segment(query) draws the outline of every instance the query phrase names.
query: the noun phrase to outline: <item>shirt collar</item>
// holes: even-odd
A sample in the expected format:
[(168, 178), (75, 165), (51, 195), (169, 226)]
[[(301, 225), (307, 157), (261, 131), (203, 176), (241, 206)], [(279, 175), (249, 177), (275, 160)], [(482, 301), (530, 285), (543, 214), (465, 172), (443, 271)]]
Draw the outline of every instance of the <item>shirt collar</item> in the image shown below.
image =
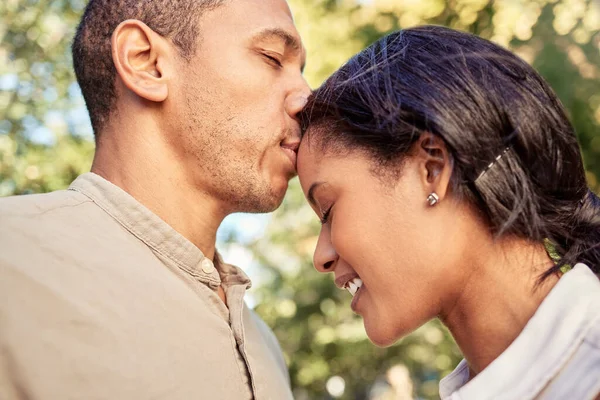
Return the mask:
[(594, 320), (589, 316), (597, 307), (597, 300), (600, 295), (600, 282), (595, 274), (586, 265), (579, 263), (569, 272), (565, 273), (543, 301), (522, 332), (508, 348), (476, 377), (469, 381), (469, 371), (467, 363), (464, 359), (451, 374), (441, 380), (439, 391), (442, 399), (447, 398), (454, 392), (458, 391), (459, 397), (465, 399), (489, 399), (500, 393), (510, 393), (510, 398), (530, 398), (539, 392), (568, 360), (569, 356), (574, 352)]
[(98, 175), (90, 172), (80, 176), (70, 185), (69, 190), (80, 192), (89, 198), (131, 233), (153, 250), (177, 264), (180, 268), (200, 281), (214, 288), (218, 287), (222, 281), (231, 284), (244, 284), (248, 289), (251, 285), (250, 280), (242, 270), (234, 266), (225, 263), (217, 252), (213, 261), (215, 268), (208, 272), (206, 268), (203, 269), (202, 261), (207, 259), (200, 249), (179, 233), (159, 217), (153, 213), (125, 191)]

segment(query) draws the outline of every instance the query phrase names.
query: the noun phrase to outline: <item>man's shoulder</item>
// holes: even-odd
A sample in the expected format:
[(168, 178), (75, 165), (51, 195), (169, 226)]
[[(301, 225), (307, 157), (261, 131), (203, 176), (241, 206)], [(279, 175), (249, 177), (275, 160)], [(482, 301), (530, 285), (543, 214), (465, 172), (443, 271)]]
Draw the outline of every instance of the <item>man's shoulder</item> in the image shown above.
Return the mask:
[(281, 370), (285, 372), (284, 374), (286, 378), (289, 382), (289, 376), (286, 363), (285, 362), (282, 349), (278, 340), (275, 334), (262, 318), (258, 314), (252, 310), (248, 308), (248, 310), (260, 334), (267, 345), (271, 353), (277, 361)]
[(261, 334), (262, 335), (270, 340), (272, 340), (276, 343), (278, 344), (277, 340), (272, 330), (271, 329), (261, 317), (253, 310), (249, 308), (248, 309), (249, 314), (250, 312), (251, 317), (257, 326)]
[(83, 194), (69, 190), (61, 190), (42, 194), (19, 195), (0, 198), (0, 216), (3, 220), (10, 218), (29, 217), (44, 214), (51, 213), (56, 210), (71, 207), (75, 207), (92, 201)]
[(93, 204), (89, 198), (77, 192), (63, 190), (44, 194), (24, 195), (0, 198), (0, 262), (4, 267), (8, 265), (19, 266), (34, 262), (38, 265), (49, 264), (52, 260), (63, 258), (63, 252), (72, 251), (73, 239), (84, 236), (91, 209), (85, 205)]

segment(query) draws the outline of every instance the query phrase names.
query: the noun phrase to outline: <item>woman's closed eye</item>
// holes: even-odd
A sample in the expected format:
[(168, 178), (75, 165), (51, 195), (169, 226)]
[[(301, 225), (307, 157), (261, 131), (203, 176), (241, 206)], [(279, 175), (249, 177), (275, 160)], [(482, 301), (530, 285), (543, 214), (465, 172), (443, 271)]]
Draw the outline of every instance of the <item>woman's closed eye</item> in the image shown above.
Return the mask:
[(323, 211), (322, 210), (320, 221), (322, 222), (320, 223), (324, 225), (328, 222), (332, 206), (327, 209)]

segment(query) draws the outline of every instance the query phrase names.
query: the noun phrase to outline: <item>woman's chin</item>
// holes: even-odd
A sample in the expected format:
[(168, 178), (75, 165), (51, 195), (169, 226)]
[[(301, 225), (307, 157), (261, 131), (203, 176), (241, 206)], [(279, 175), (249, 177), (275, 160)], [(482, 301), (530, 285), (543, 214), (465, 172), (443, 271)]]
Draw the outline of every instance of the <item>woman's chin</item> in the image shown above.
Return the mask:
[(388, 347), (394, 344), (400, 339), (411, 332), (398, 332), (398, 330), (391, 329), (392, 327), (379, 323), (375, 320), (372, 324), (365, 320), (364, 319), (364, 324), (367, 335), (370, 341), (375, 345), (382, 348)]

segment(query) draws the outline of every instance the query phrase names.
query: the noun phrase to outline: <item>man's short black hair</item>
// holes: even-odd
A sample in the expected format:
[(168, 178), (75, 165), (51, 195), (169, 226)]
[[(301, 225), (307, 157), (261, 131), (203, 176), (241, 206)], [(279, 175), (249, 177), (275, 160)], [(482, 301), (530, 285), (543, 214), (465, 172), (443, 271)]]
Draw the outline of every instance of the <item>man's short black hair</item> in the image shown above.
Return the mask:
[(115, 86), (116, 69), (113, 63), (111, 49), (111, 37), (113, 32), (120, 23), (128, 19), (138, 19), (162, 36), (171, 39), (178, 49), (182, 57), (189, 60), (194, 54), (199, 34), (199, 20), (202, 12), (216, 8), (226, 0), (89, 0), (75, 35), (72, 47), (74, 70), (88, 109), (95, 134), (97, 135), (109, 118), (116, 99)]

